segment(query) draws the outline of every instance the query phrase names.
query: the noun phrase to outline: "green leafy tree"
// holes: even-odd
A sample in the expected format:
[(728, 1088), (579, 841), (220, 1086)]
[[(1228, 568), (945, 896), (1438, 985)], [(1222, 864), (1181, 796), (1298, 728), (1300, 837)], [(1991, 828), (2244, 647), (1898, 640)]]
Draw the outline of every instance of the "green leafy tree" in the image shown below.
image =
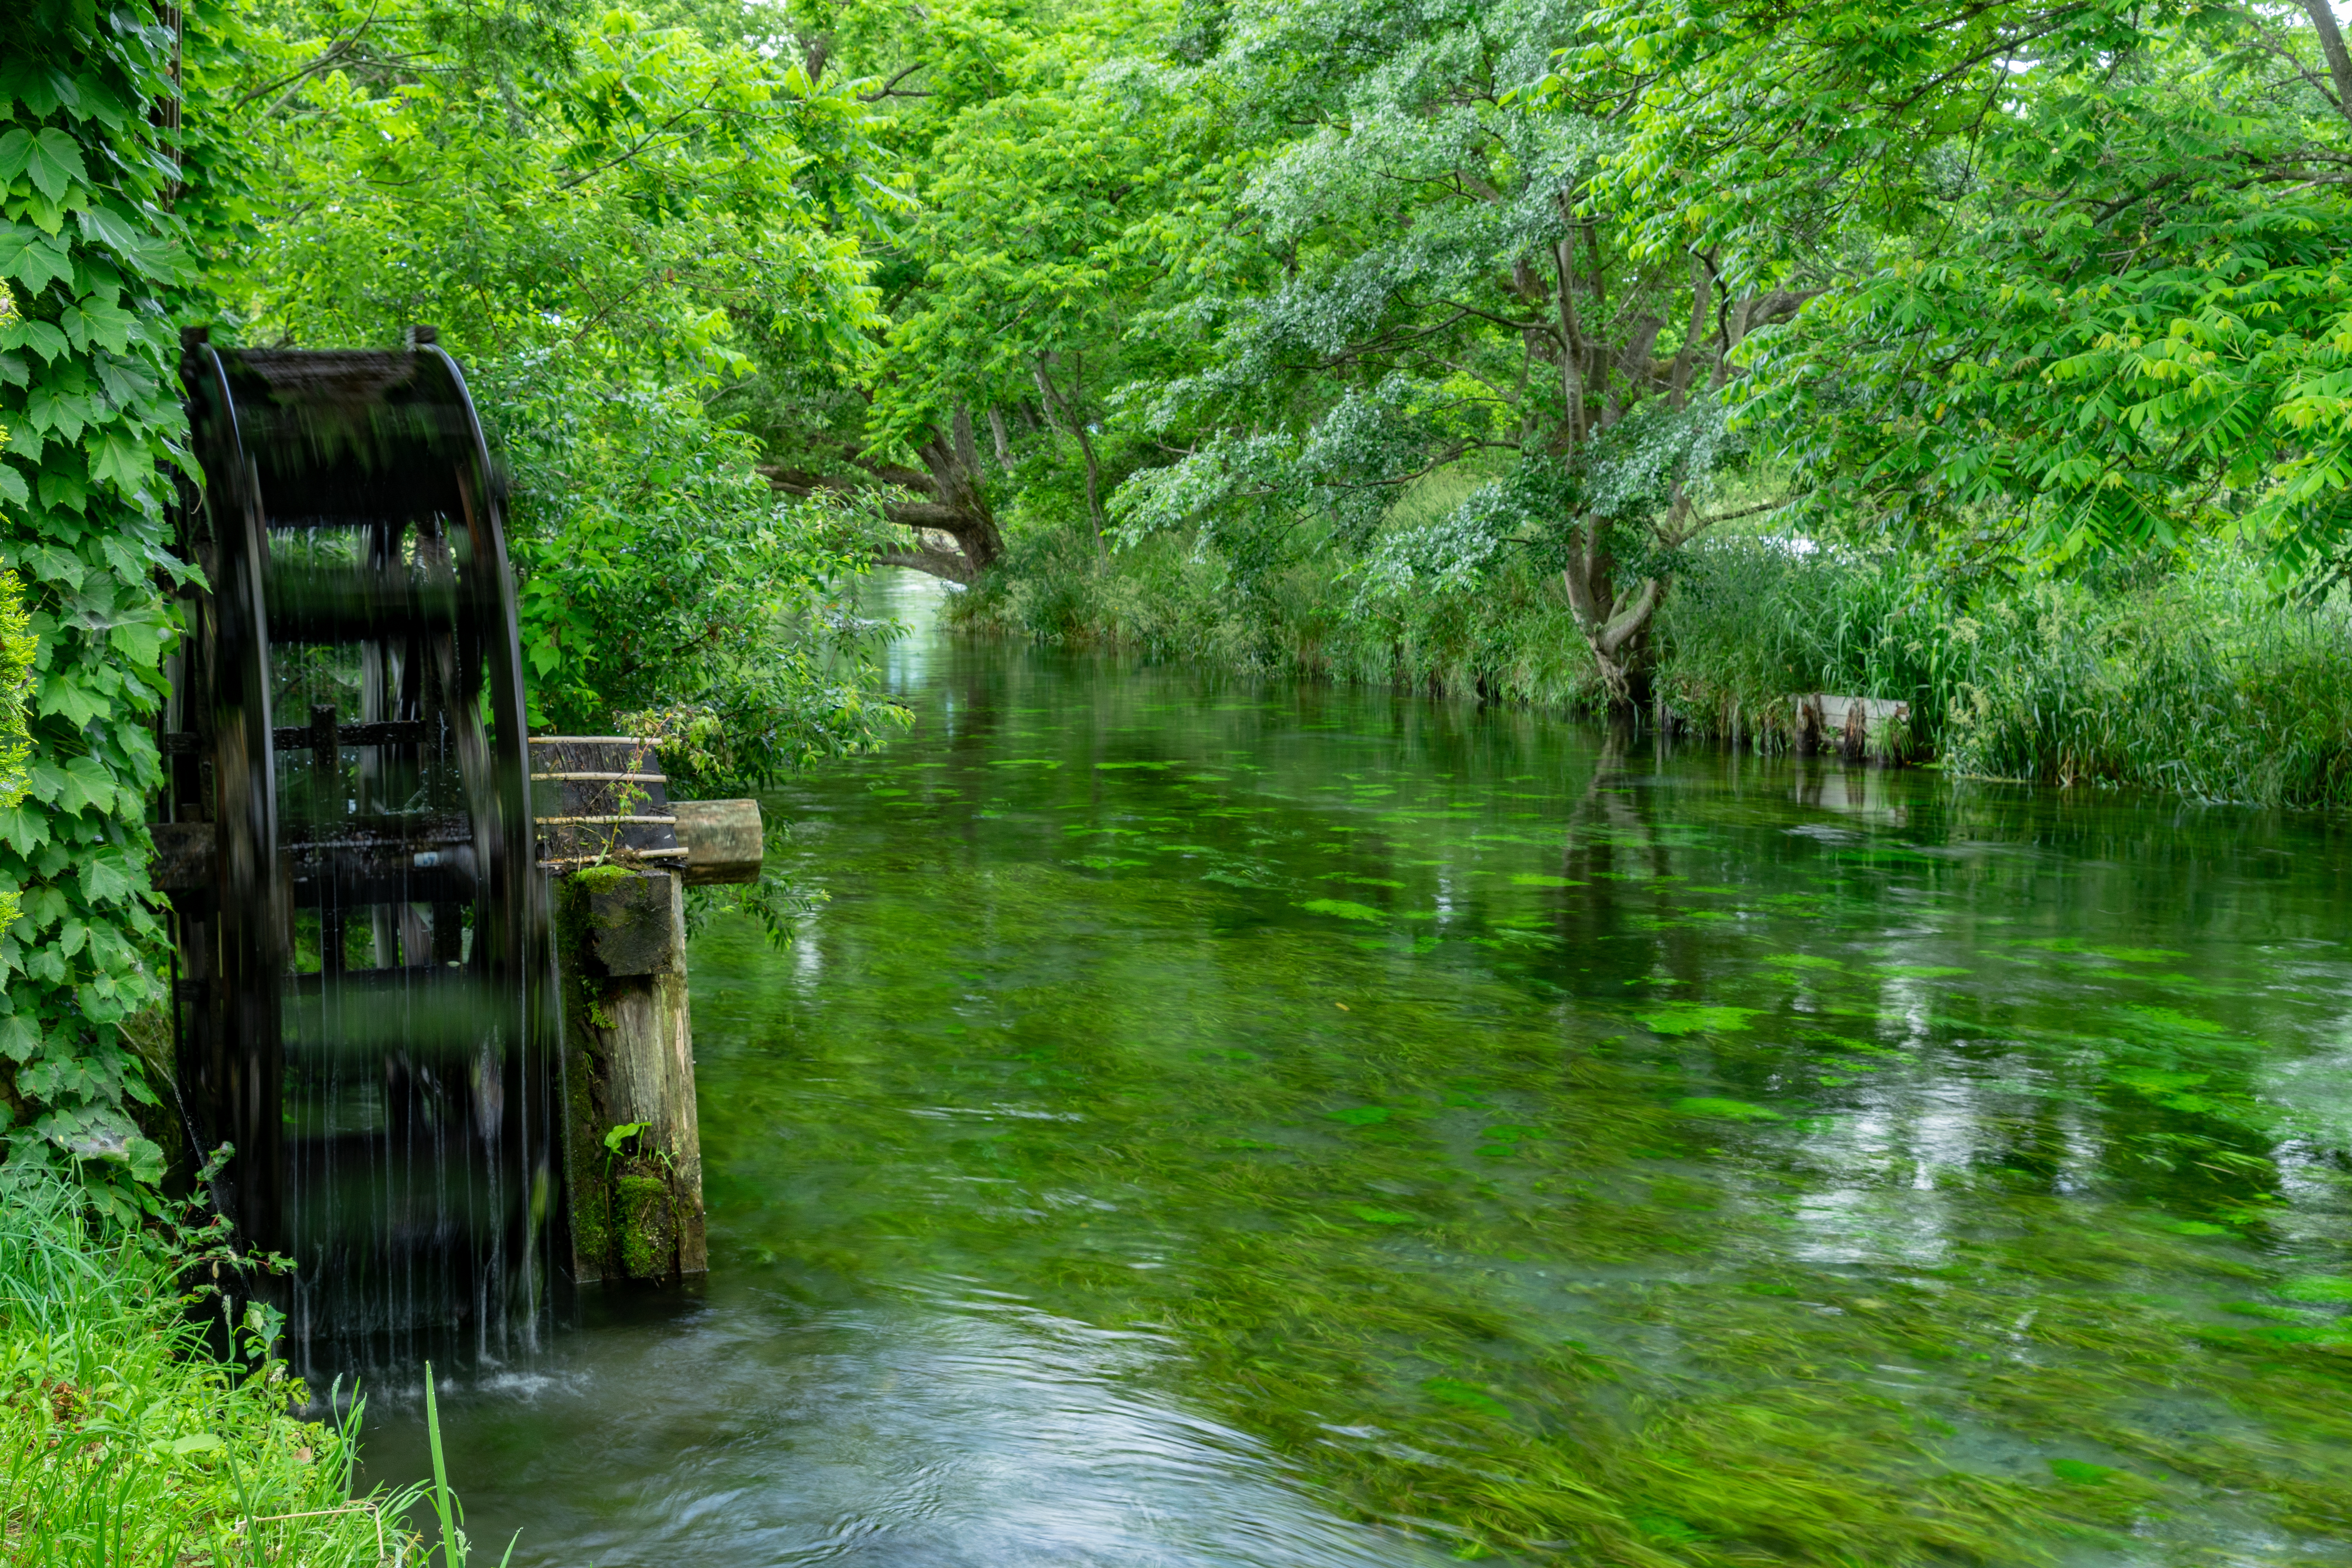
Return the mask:
[(1813, 514), (1835, 521), (1934, 528), (1966, 520), (2019, 522), (2025, 543), (2053, 552), (2169, 550), (2195, 529), (2240, 528), (2267, 542), (2289, 571), (2340, 558), (2352, 516), (2352, 274), (2344, 260), (2352, 131), (2352, 62), (2323, 0), (2303, 13), (2197, 5), (1959, 5), (1906, 9), (1898, 27), (1876, 6), (1626, 5), (1601, 14), (1570, 78), (1605, 59), (1633, 58), (1648, 69), (1603, 193), (1649, 214), (1641, 239), (1653, 251), (1707, 247), (1734, 272), (1769, 279), (1797, 265), (1820, 235), (1839, 235), (1864, 261), (1787, 331), (1759, 342), (1746, 416), (1782, 444), (1813, 484)]
[[(868, 436), (883, 450), (918, 445), (926, 431), (969, 421), (969, 408), (987, 409), (1002, 445), (1005, 407), (1035, 411), (1034, 424), (1074, 452), (1088, 531), (1102, 541), (1106, 479), (1099, 437), (1104, 393), (1134, 368), (1121, 331), (1150, 280), (1150, 258), (1133, 235), (1181, 180), (1185, 149), (1161, 140), (1162, 124), (1088, 81), (1152, 15), (1145, 11), (1080, 12), (1019, 47), (937, 67), (922, 79), (946, 82), (949, 98), (922, 163), (921, 204), (906, 243), (921, 269), (908, 268), (876, 378)], [(953, 91), (963, 83), (947, 73), (985, 62), (988, 90)]]
[[(1130, 479), (1115, 503), (1130, 536), (1184, 527), (1229, 564), (1244, 592), (1284, 563), (1311, 554), (1353, 561), (1389, 589), (1475, 582), (1516, 556), (1555, 571), (1612, 699), (1627, 707), (1647, 701), (1649, 631), (1682, 548), (1739, 503), (1740, 444), (1725, 430), (1722, 394), (1746, 332), (1793, 312), (1802, 295), (1785, 288), (1740, 288), (1706, 254), (1643, 250), (1636, 219), (1594, 195), (1622, 140), (1612, 115), (1633, 78), (1602, 68), (1553, 81), (1556, 112), (1538, 111), (1528, 99), (1571, 34), (1570, 15), (1536, 0), (1433, 6), (1384, 0), (1313, 0), (1306, 5), (1234, 6), (1202, 63), (1159, 72), (1157, 95), (1177, 121), (1214, 119), (1241, 140), (1225, 200), (1167, 232), (1168, 275), (1199, 281), (1147, 318), (1161, 332), (1193, 328), (1201, 367), (1152, 389), (1148, 417), (1185, 457)], [(1413, 529), (1385, 531), (1393, 502), (1412, 486), (1447, 470), (1476, 479), (1459, 504)], [(1236, 227), (1251, 234), (1264, 259), (1237, 268), (1213, 265)]]
[(1107, 426), (1112, 391), (1137, 373), (1126, 317), (1148, 280), (1148, 259), (1126, 237), (1162, 199), (1187, 151), (1159, 141), (1160, 127), (1088, 83), (1167, 25), (1171, 14), (1157, 6), (1077, 6), (1046, 12), (998, 0), (958, 0), (918, 13), (855, 0), (794, 8), (792, 33), (769, 41), (876, 108), (877, 142), (908, 189), (905, 202), (865, 208), (860, 216), (887, 323), (876, 333), (877, 353), (850, 376), (823, 376), (800, 364), (768, 364), (739, 399), (773, 458), (765, 471), (788, 494), (859, 494), (887, 529), (876, 536), (877, 559), (971, 583), (997, 563), (1006, 547), (999, 510), (1010, 498), (1056, 510), (1064, 495), (1095, 537), (1104, 534), (1107, 496), (1120, 469)]
[(167, 294), (184, 276), (167, 203), (178, 174), (159, 107), (173, 98), (174, 35), (149, 12), (35, 0), (13, 8), (0, 74), (0, 266), (16, 302), (0, 329), (0, 421), (9, 431), (0, 467), (0, 563), (24, 582), (26, 628), (37, 639), (27, 705), (26, 798), (0, 811), (0, 888), (18, 900), (17, 916), (0, 934), (0, 1127), (32, 1133), (10, 1140), (15, 1160), (68, 1154), (91, 1162), (100, 1197), (126, 1201), (110, 1172), (155, 1173), (161, 1152), (134, 1131), (130, 1105), (155, 1102), (119, 1026), (162, 997), (154, 964), (162, 930), (146, 875), (145, 801), (161, 775), (149, 721), (163, 694), (162, 660), (175, 626), (163, 587), (180, 573), (166, 547), (164, 467), (177, 460), (181, 428)]
[(425, 0), (361, 6), (331, 3), (261, 8), (202, 77), (203, 103), (237, 135), (248, 234), (214, 258), (212, 276), (224, 312), (250, 336), (318, 345), (396, 342), (406, 324), (429, 321), (471, 370), (478, 401), (514, 480), (509, 516), (536, 721), (577, 731), (607, 730), (624, 714), (700, 739), (679, 755), (706, 788), (763, 784), (810, 757), (870, 744), (896, 718), (866, 694), (859, 647), (867, 631), (840, 606), (836, 590), (864, 562), (839, 546), (842, 519), (822, 508), (784, 505), (753, 472), (754, 447), (706, 402), (763, 359), (838, 369), (860, 363), (879, 321), (857, 243), (828, 217), (866, 199), (868, 108), (747, 46), (616, 8), (582, 21), (563, 8), (483, 13)]

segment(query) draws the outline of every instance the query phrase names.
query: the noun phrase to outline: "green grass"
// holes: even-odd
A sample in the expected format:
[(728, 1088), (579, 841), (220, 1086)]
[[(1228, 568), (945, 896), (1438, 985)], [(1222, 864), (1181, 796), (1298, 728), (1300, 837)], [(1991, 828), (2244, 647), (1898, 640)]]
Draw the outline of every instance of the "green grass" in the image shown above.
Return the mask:
[[(445, 1486), (355, 1494), (360, 1405), (337, 1423), (305, 1421), (289, 1412), (308, 1398), (279, 1362), (263, 1362), (257, 1371), (224, 1363), (206, 1352), (176, 1281), (187, 1270), (191, 1254), (148, 1233), (94, 1224), (70, 1184), (38, 1170), (0, 1166), (0, 1560), (23, 1568), (143, 1563), (223, 1568), (300, 1563), (308, 1568), (467, 1561), (456, 1503)], [(438, 1541), (420, 1541), (403, 1521), (420, 1504), (434, 1512)]]
[[(2315, 605), (2284, 601), (2252, 555), (2225, 542), (2204, 542), (2163, 563), (2059, 577), (1962, 577), (1915, 557), (1811, 549), (1754, 534), (1706, 538), (1686, 552), (1656, 626), (1661, 694), (1669, 722), (1683, 733), (1773, 749), (1788, 743), (1789, 694), (1818, 690), (1896, 699), (1912, 704), (1914, 731), (1954, 773), (2065, 785), (2129, 785), (2200, 799), (2315, 809), (2352, 805), (2352, 605), (2340, 591)], [(1590, 712), (1603, 696), (1557, 582), (1524, 564), (1508, 566), (1471, 591), (1373, 595), (1334, 561), (1312, 558), (1244, 586), (1175, 542), (1157, 542), (1099, 563), (1088, 542), (1043, 529), (1021, 537), (992, 582), (956, 601), (954, 615), (968, 627), (1048, 642), (1126, 648), (1157, 658)]]

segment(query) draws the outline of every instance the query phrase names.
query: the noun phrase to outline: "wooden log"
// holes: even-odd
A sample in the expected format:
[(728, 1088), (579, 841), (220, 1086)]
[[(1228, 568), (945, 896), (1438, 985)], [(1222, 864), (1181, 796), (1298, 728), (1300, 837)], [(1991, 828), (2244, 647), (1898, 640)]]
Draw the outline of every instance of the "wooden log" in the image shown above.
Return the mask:
[(708, 1271), (708, 1264), (680, 877), (672, 871), (607, 866), (556, 879), (556, 946), (564, 997), (567, 1166), (575, 1279), (583, 1283), (626, 1279), (653, 1284)]

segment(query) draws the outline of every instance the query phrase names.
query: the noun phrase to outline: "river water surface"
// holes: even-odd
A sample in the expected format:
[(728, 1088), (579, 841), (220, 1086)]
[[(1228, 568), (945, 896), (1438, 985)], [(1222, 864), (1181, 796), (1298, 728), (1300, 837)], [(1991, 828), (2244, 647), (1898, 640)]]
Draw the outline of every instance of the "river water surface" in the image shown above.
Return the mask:
[[(598, 1297), (546, 1365), (454, 1388), (441, 1415), (474, 1536), (525, 1564), (1287, 1567), (1423, 1563), (2352, 1564), (2352, 967), (2344, 833), (2323, 821), (1654, 747), (1541, 716), (1363, 690), (1262, 684), (941, 636), (919, 579), (888, 588), (915, 631), (892, 652), (892, 677), (919, 723), (883, 755), (816, 770), (766, 804), (794, 825), (793, 872), (830, 900), (781, 952), (745, 922), (718, 923), (694, 946), (692, 986), (713, 1274), (690, 1298)], [(373, 1422), (375, 1469), (405, 1479), (424, 1464), (413, 1410)]]

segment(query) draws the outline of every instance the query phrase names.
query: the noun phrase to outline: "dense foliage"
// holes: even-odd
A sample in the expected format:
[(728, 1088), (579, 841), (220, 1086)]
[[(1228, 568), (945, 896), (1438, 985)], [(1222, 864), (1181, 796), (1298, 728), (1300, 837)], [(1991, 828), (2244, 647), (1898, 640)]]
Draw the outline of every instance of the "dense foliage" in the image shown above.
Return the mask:
[(0, 466), (0, 564), (22, 576), (34, 652), (27, 797), (0, 811), (0, 882), (21, 906), (0, 939), (0, 1131), (23, 1123), (34, 1136), (13, 1142), (18, 1158), (57, 1149), (142, 1176), (159, 1169), (160, 1151), (132, 1128), (131, 1102), (155, 1100), (120, 1026), (159, 998), (159, 921), (147, 880), (146, 798), (161, 778), (158, 752), (145, 721), (160, 702), (162, 661), (173, 625), (164, 591), (178, 571), (166, 551), (166, 476), (181, 432), (168, 292), (184, 278), (168, 204), (175, 170), (150, 110), (168, 96), (173, 35), (150, 14), (40, 0), (14, 11), (0, 84), (0, 272), (12, 304), (0, 320), (0, 420), (9, 437)]
[[(800, 48), (885, 82), (883, 142), (905, 157), (921, 211), (879, 244), (889, 349), (866, 394), (863, 435), (881, 447), (942, 421), (990, 427), (996, 460), (972, 487), (1011, 539), (932, 569), (1068, 577), (1085, 563), (1045, 534), (1180, 540), (1219, 613), (1281, 645), (1302, 572), (1349, 622), (1408, 623), (1459, 594), (1548, 594), (1554, 636), (1580, 640), (1603, 706), (1651, 696), (1664, 609), (1706, 530), (1733, 516), (1937, 562), (1965, 596), (2129, 556), (2165, 562), (2216, 532), (2252, 540), (2277, 584), (2317, 593), (2339, 568), (2352, 462), (2352, 301), (2343, 264), (2352, 64), (2326, 7), (1968, 4), (1926, 9), (1640, 0), (1591, 7), (1311, 0), (1118, 14), (959, 5), (908, 26), (854, 5), (795, 10)], [(1098, 566), (1124, 583), (1072, 589), (1105, 607), (1156, 580), (1150, 549)], [(779, 419), (762, 427), (783, 473), (815, 468), (809, 428)], [(1002, 584), (988, 605), (1058, 593), (1043, 580)]]
[(808, 758), (868, 744), (893, 717), (866, 698), (857, 650), (863, 631), (835, 594), (862, 563), (843, 550), (841, 521), (819, 508), (782, 505), (752, 471), (753, 449), (704, 403), (762, 356), (824, 367), (860, 363), (877, 316), (856, 241), (830, 221), (867, 203), (867, 110), (738, 41), (713, 40), (630, 10), (326, 3), (246, 6), (196, 78), (205, 104), (236, 134), (237, 208), (206, 258), (220, 316), (248, 339), (314, 345), (396, 342), (408, 323), (428, 322), (466, 365), (513, 482), (510, 522), (536, 721), (559, 731), (605, 733), (624, 716), (696, 741), (677, 760), (709, 788), (764, 784)]
[[(90, 1223), (80, 1189), (20, 1163), (0, 1169), (0, 1533), (12, 1563), (33, 1568), (117, 1562), (204, 1563), (298, 1562), (335, 1568), (433, 1559), (409, 1531), (404, 1512), (418, 1495), (356, 1489), (358, 1410), (337, 1425), (302, 1419), (291, 1412), (284, 1363), (261, 1359), (248, 1370), (198, 1353), (205, 1336), (175, 1279), (223, 1239), (213, 1230), (154, 1233)], [(454, 1566), (464, 1554), (439, 1553)]]
[(2291, 567), (2333, 554), (2352, 521), (2352, 277), (2344, 265), (2344, 173), (2352, 160), (2352, 79), (2331, 81), (2320, 58), (2326, 37), (2258, 11), (2011, 5), (1915, 10), (1899, 35), (1855, 32), (1842, 9), (1793, 16), (1776, 5), (1710, 14), (1703, 27), (1675, 7), (1626, 7), (1606, 18), (1593, 49), (1661, 63), (1639, 101), (1612, 194), (1648, 212), (1650, 245), (1709, 247), (1758, 273), (1808, 265), (1821, 237), (1870, 247), (1794, 331), (1766, 338), (1748, 390), (1757, 419), (1775, 430), (1814, 486), (1817, 517), (1906, 522), (1985, 519), (2022, 523), (2032, 543), (2064, 552), (2173, 547), (2199, 529), (2241, 528), (2272, 542)]

